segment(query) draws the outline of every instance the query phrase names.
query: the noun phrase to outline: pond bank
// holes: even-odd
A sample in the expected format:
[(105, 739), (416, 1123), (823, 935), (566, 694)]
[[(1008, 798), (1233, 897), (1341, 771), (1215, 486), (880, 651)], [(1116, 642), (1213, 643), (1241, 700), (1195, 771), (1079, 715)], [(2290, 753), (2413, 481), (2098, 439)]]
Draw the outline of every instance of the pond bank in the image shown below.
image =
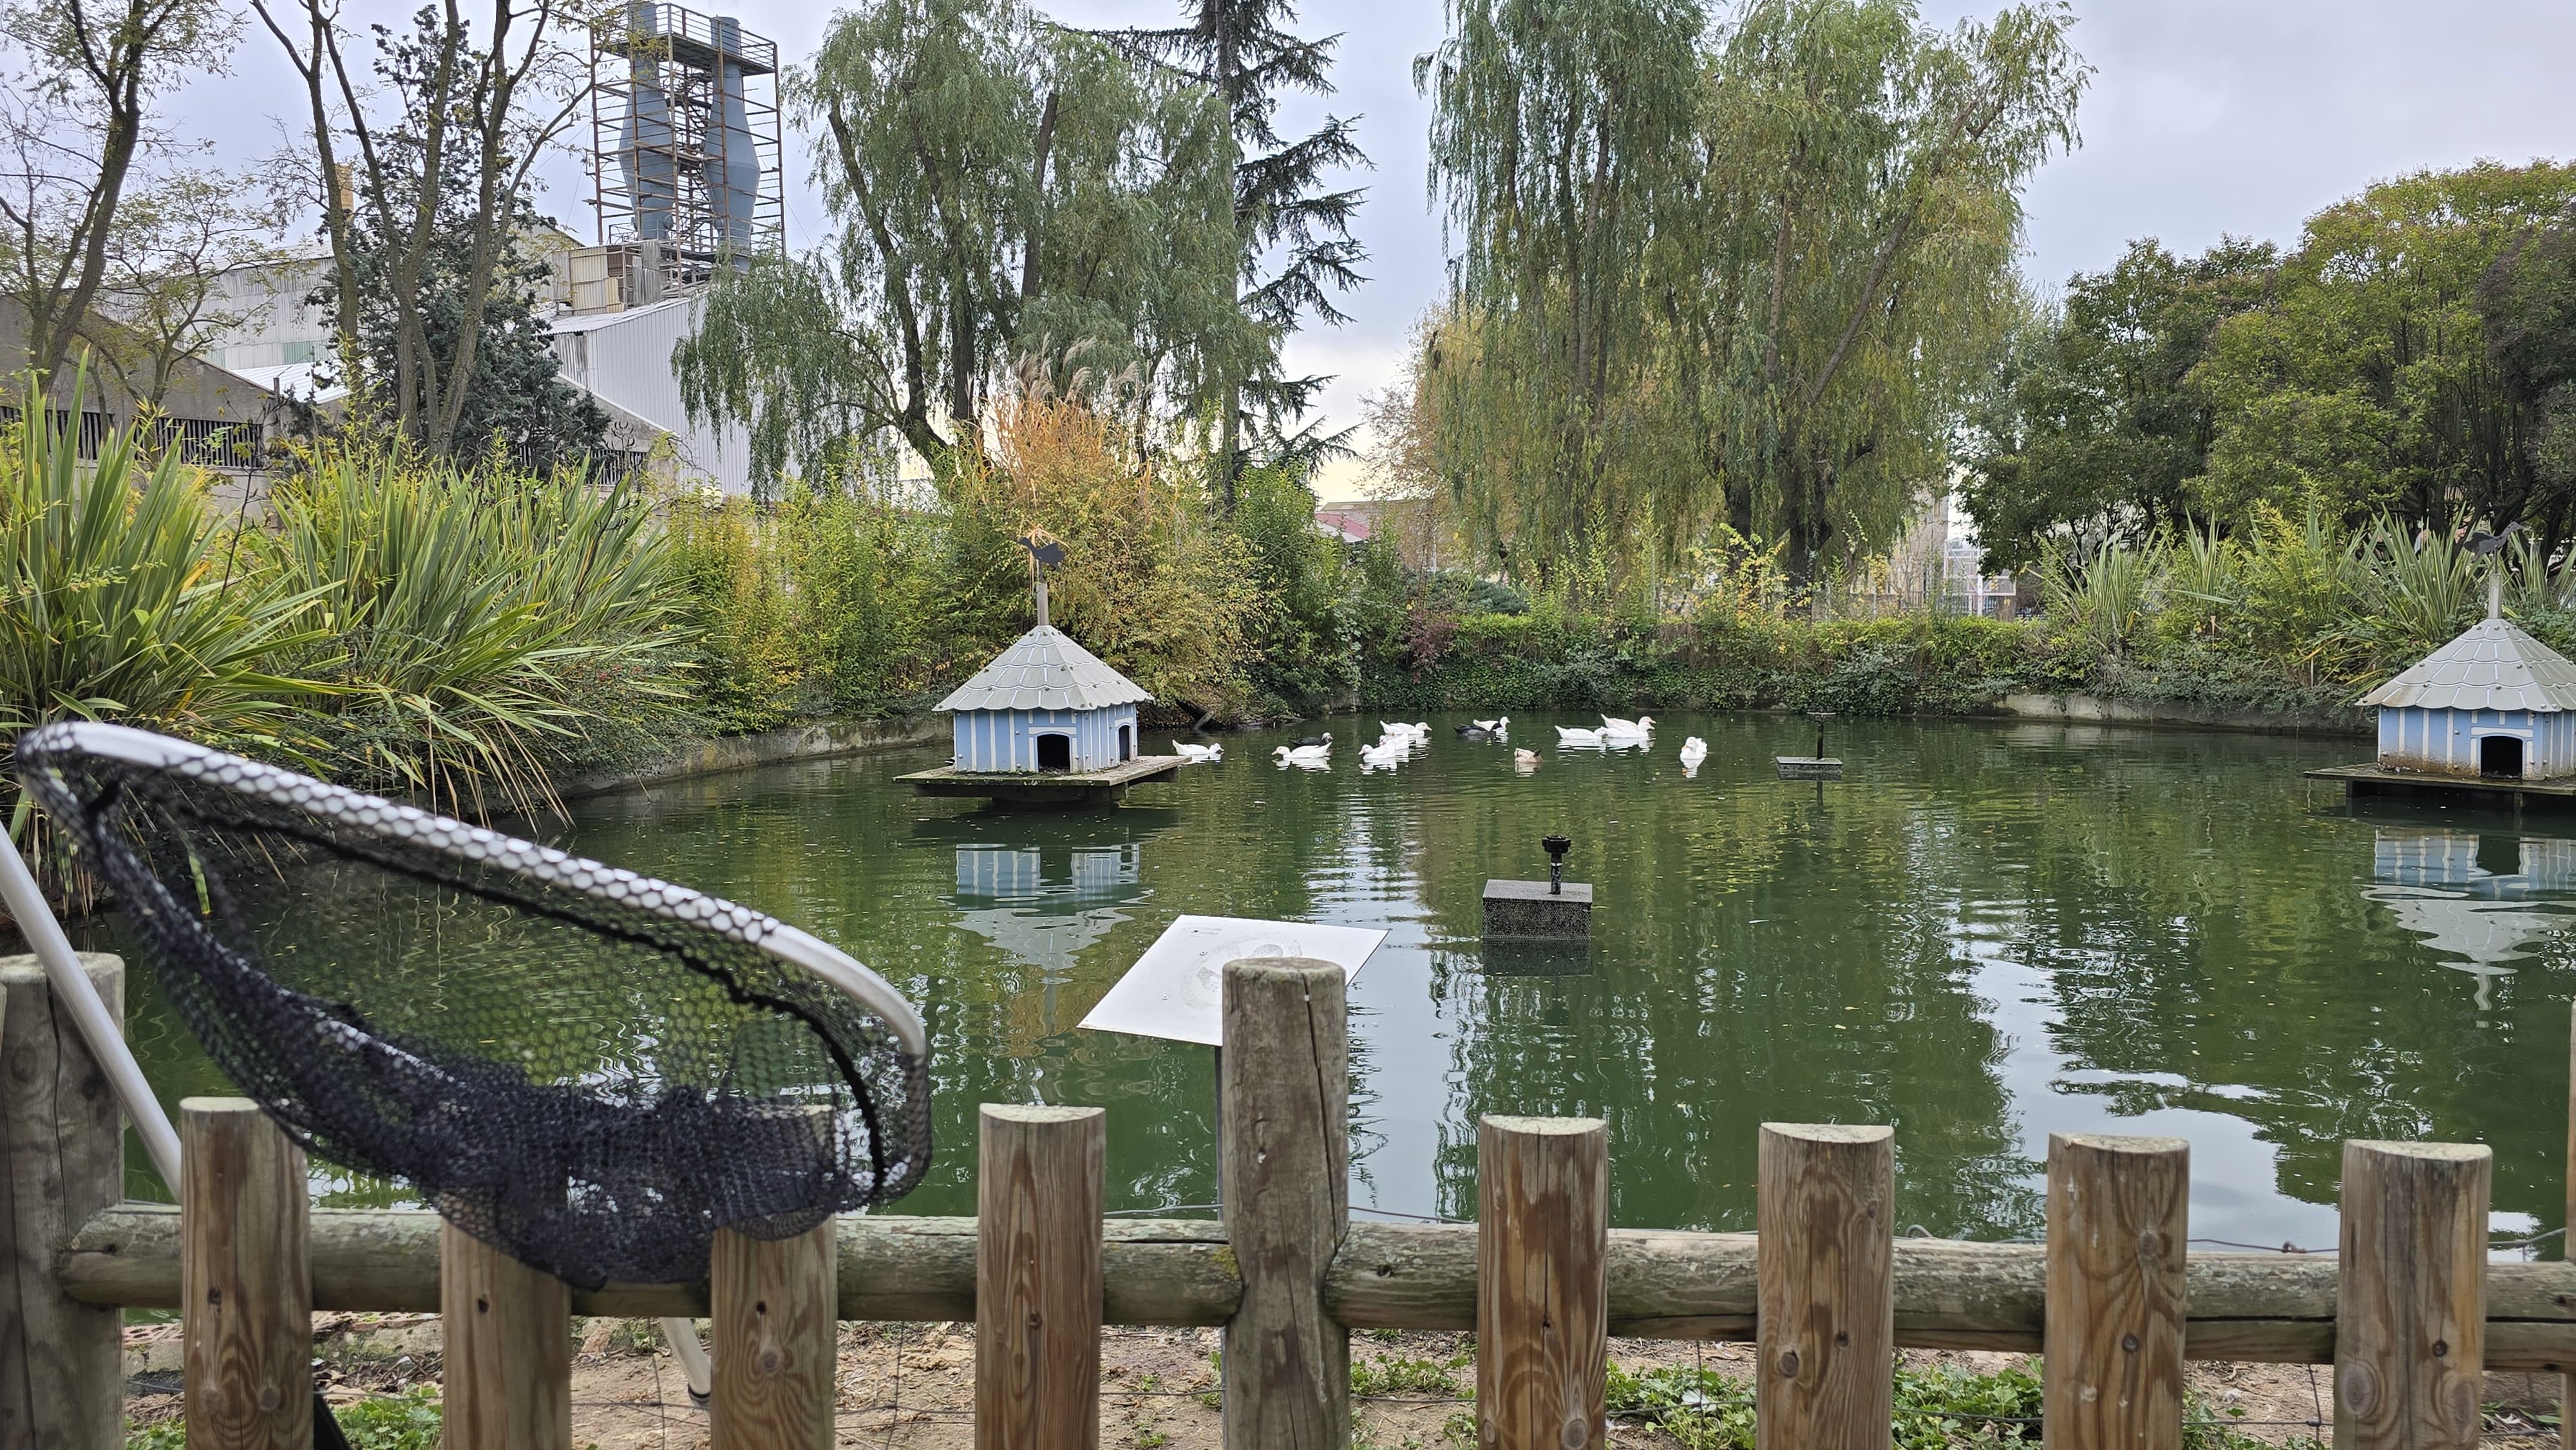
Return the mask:
[(950, 732), (948, 721), (935, 715), (878, 719), (822, 721), (749, 734), (695, 739), (652, 763), (582, 777), (558, 787), (558, 796), (567, 801), (644, 786), (794, 761), (826, 759), (936, 742)]
[(2062, 695), (2018, 692), (2001, 695), (1995, 702), (1995, 712), (2019, 718), (2080, 723), (2122, 724), (2364, 739), (2373, 738), (2368, 724), (2296, 713), (2211, 708), (2166, 701), (2139, 701), (2107, 698), (2081, 693)]

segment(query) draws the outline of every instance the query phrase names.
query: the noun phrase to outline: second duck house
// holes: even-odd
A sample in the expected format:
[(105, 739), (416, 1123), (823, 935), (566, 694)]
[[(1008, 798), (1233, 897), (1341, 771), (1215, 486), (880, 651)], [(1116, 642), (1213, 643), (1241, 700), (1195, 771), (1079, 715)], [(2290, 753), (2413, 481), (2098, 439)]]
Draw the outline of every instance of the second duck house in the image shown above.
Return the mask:
[(1041, 622), (935, 707), (953, 715), (954, 770), (977, 773), (1093, 773), (1111, 770), (1138, 757), (1138, 705), (1153, 698), (1052, 625)]

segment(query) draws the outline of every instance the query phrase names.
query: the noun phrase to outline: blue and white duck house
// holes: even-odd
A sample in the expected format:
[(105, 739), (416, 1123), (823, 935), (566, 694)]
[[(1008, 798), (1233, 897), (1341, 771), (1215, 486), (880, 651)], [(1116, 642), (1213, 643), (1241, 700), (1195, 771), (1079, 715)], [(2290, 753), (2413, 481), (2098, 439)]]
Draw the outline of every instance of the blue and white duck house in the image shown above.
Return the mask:
[(1042, 593), (1040, 622), (935, 707), (953, 715), (954, 769), (967, 772), (1080, 774), (1106, 770), (1135, 759), (1138, 753), (1138, 704), (1152, 700), (1150, 693), (1119, 674), (1045, 619)]
[(2488, 617), (2359, 700), (2359, 704), (2378, 708), (2378, 765), (2387, 769), (2451, 777), (2537, 781), (2576, 777), (2576, 666), (2501, 616), (2499, 591), (2491, 590)]

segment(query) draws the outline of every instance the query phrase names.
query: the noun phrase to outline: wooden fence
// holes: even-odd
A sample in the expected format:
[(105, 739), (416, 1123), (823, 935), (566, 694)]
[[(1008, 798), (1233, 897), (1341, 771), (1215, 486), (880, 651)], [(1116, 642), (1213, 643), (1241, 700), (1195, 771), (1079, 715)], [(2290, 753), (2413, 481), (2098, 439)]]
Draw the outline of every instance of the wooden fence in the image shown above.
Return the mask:
[(1350, 1442), (1349, 1329), (1475, 1329), (1476, 1417), (1487, 1450), (1602, 1448), (1608, 1336), (1754, 1341), (1758, 1435), (1765, 1450), (1885, 1450), (1895, 1347), (2031, 1350), (2045, 1355), (2044, 1437), (2054, 1447), (2169, 1450), (2182, 1444), (2186, 1358), (2332, 1364), (2336, 1447), (2451, 1447), (2478, 1441), (2483, 1370), (2576, 1366), (2576, 1269), (2559, 1261), (2488, 1264), (2489, 1151), (2481, 1146), (2347, 1143), (2338, 1255), (2187, 1254), (2188, 1145), (2176, 1139), (2057, 1134), (2049, 1146), (2045, 1247), (1897, 1238), (1892, 1229), (1893, 1133), (1882, 1127), (1770, 1124), (1760, 1128), (1757, 1234), (1608, 1229), (1608, 1138), (1599, 1120), (1488, 1116), (1480, 1125), (1478, 1225), (1390, 1226), (1349, 1219), (1345, 981), (1325, 963), (1267, 960), (1226, 969), (1219, 1221), (1104, 1221), (1104, 1116), (1097, 1108), (983, 1108), (977, 1218), (850, 1217), (782, 1242), (719, 1234), (705, 1282), (569, 1291), (419, 1212), (310, 1210), (301, 1155), (247, 1102), (193, 1099), (182, 1109), (186, 1168), (180, 1208), (98, 1202), (116, 1131), (103, 1080), (52, 1016), (39, 979), (1, 967), (9, 1285), (0, 1287), (0, 1444), (105, 1448), (116, 1443), (119, 1305), (181, 1309), (190, 1450), (302, 1450), (311, 1443), (311, 1315), (315, 1309), (441, 1312), (450, 1448), (550, 1450), (569, 1444), (569, 1315), (694, 1316), (712, 1321), (715, 1450), (832, 1445), (834, 1321), (974, 1321), (978, 1450), (1096, 1450), (1102, 1325), (1221, 1325), (1223, 1429), (1228, 1450), (1333, 1450)]

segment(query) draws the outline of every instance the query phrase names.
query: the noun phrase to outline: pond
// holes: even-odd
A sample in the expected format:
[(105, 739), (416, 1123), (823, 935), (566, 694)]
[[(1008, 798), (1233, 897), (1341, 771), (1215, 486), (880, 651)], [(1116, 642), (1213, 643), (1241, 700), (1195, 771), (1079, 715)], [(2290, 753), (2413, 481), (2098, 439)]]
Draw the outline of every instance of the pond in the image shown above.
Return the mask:
[[(718, 776), (581, 803), (558, 845), (745, 902), (844, 946), (922, 1004), (935, 1037), (938, 1161), (900, 1212), (971, 1213), (974, 1109), (985, 1101), (1105, 1104), (1112, 1210), (1204, 1205), (1213, 1199), (1212, 1063), (1207, 1049), (1077, 1031), (1081, 1016), (1180, 913), (1292, 918), (1390, 931), (1352, 992), (1354, 1208), (1397, 1216), (1473, 1217), (1476, 1116), (1486, 1112), (1593, 1114), (1609, 1120), (1615, 1225), (1750, 1229), (1756, 1125), (1765, 1120), (1889, 1122), (1898, 1130), (1898, 1223), (1946, 1236), (2011, 1239), (2038, 1233), (2050, 1131), (2166, 1132), (2192, 1141), (2194, 1237), (2256, 1245), (2331, 1245), (2340, 1141), (2354, 1137), (2484, 1140), (2496, 1150), (2494, 1229), (2509, 1236), (2557, 1226), (2562, 1215), (2576, 831), (2420, 809), (2357, 815), (2300, 770), (2359, 757), (2361, 742), (2033, 724), (1834, 720), (1828, 746), (1849, 765), (1840, 784), (1778, 783), (1770, 757), (1809, 751), (1814, 727), (1796, 716), (1672, 717), (1645, 752), (1560, 752), (1548, 727), (1567, 715), (1515, 718), (1512, 740), (1545, 756), (1533, 773), (1435, 717), (1430, 747), (1396, 770), (1362, 774), (1355, 754), (1376, 720), (1309, 721), (1341, 739), (1329, 772), (1280, 768), (1267, 754), (1286, 734), (1228, 736), (1223, 764), (1191, 767), (1112, 812), (1048, 816), (915, 798), (892, 777), (945, 759), (933, 748)], [(1593, 946), (1581, 967), (1489, 955), (1479, 937), (1483, 880), (1546, 874), (1539, 838), (1560, 830), (1575, 840), (1568, 876), (1599, 891)], [(222, 1087), (146, 983), (137, 982), (134, 1035), (166, 1097)], [(330, 1201), (388, 1202), (389, 1189), (323, 1176)], [(1675, 757), (1693, 733), (1710, 749), (1693, 779)]]

